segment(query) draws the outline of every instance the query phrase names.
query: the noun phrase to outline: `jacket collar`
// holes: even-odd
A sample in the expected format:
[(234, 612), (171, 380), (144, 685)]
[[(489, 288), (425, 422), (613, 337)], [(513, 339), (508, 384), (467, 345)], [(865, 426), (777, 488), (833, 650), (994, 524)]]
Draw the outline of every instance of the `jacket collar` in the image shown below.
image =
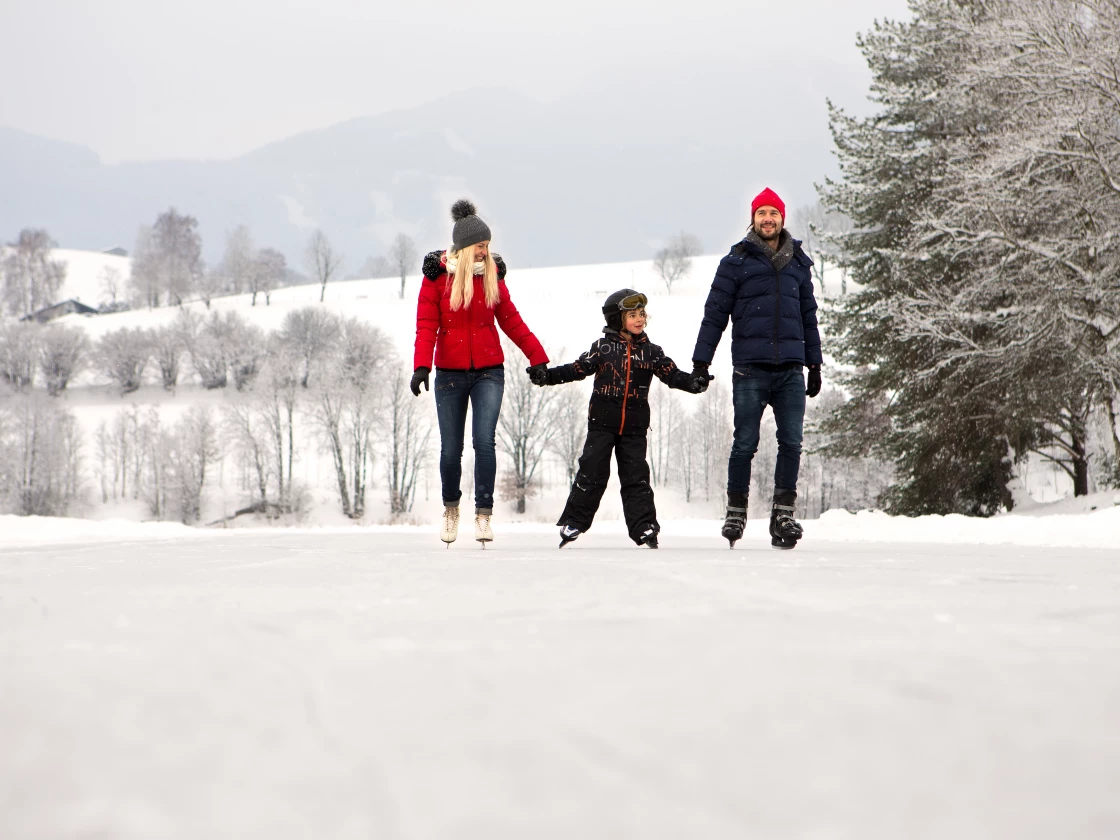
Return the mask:
[(748, 231), (747, 235), (736, 246), (742, 252), (748, 252), (772, 261), (779, 255), (784, 255), (783, 265), (789, 262), (790, 258), (799, 253), (803, 253), (801, 246), (803, 241), (795, 239), (785, 228), (781, 231), (779, 248), (777, 252), (773, 251), (769, 246), (764, 243), (752, 227)]
[[(620, 342), (625, 342), (617, 330), (612, 329), (609, 325), (603, 328), (603, 332), (607, 337), (612, 338)], [(631, 343), (636, 344), (641, 344), (648, 343), (649, 339), (646, 330), (639, 335), (635, 336), (631, 333)]]

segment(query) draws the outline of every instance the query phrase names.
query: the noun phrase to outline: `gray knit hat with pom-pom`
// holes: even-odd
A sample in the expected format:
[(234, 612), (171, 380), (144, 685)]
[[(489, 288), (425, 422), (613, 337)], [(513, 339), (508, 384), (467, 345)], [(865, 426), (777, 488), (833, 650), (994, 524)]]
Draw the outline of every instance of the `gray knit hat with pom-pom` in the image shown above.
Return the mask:
[(453, 229), (453, 247), (455, 251), (459, 251), (469, 246), (492, 239), (490, 228), (476, 214), (476, 206), (467, 199), (460, 199), (451, 206), (451, 214), (455, 223)]

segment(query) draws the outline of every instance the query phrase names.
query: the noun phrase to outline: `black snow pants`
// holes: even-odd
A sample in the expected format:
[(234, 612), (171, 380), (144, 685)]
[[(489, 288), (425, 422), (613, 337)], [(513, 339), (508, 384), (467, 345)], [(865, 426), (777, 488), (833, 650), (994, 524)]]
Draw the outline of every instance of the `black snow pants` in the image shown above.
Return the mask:
[(651, 526), (658, 531), (653, 492), (650, 483), (650, 469), (645, 459), (647, 443), (646, 435), (623, 435), (595, 428), (589, 428), (576, 475), (564, 510), (556, 525), (569, 525), (586, 532), (591, 526), (609, 479), (611, 454), (613, 450), (617, 460), (624, 515), (630, 538), (640, 545), (640, 536)]

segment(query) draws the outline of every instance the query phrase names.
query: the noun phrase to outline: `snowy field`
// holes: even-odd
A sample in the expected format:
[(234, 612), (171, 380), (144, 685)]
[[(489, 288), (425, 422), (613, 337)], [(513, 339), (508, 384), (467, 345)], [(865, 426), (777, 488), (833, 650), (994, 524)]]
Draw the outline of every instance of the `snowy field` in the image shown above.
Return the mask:
[[(771, 551), (757, 522), (734, 553), (698, 525), (667, 523), (660, 552), (632, 548), (618, 522), (606, 522), (561, 553), (551, 527), (509, 528), (485, 553), (465, 539), (446, 551), (427, 530), (220, 532), (161, 525), (85, 523), (98, 534), (65, 534), (23, 545), (9, 529), (0, 547), (0, 836), (6, 840), (212, 838), (786, 838), (1114, 838), (1120, 836), (1120, 571), (1115, 549), (825, 539), (827, 514), (795, 552)], [(1118, 508), (1069, 519), (1113, 526)]]

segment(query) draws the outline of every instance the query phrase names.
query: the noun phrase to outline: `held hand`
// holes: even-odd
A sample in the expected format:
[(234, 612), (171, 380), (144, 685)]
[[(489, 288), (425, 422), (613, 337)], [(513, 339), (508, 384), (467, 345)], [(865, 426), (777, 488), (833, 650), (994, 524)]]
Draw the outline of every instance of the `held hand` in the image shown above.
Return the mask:
[(420, 386), (422, 382), (425, 390), (429, 390), (429, 376), (430, 370), (425, 367), (417, 367), (410, 381), (410, 389), (415, 396), (420, 397)]
[(531, 382), (535, 385), (542, 387), (548, 385), (548, 372), (547, 365), (542, 363), (537, 365), (529, 366), (526, 370)]
[(811, 398), (815, 397), (821, 392), (822, 382), (821, 371), (819, 365), (813, 365), (809, 367), (807, 379), (806, 395)]
[(690, 375), (691, 378), (692, 392), (697, 394), (702, 393), (707, 389), (709, 382), (715, 378), (708, 373), (708, 364), (694, 361), (693, 371)]

